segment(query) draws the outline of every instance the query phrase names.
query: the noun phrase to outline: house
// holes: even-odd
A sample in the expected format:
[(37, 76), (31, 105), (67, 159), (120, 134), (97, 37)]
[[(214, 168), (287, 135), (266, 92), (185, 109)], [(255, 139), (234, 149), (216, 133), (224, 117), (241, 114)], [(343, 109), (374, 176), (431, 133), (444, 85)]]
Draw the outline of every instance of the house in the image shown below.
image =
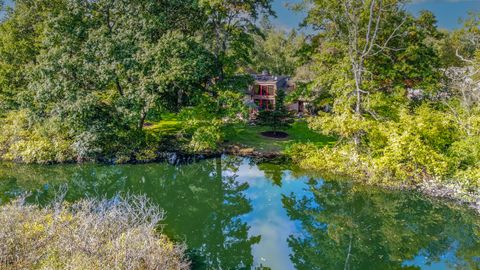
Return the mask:
[[(275, 100), (277, 91), (280, 89), (284, 90), (287, 95), (295, 90), (295, 85), (288, 76), (277, 76), (271, 75), (265, 71), (260, 74), (252, 74), (255, 82), (250, 87), (246, 98), (247, 100), (247, 104), (250, 104), (252, 109), (252, 114), (262, 110), (269, 110), (275, 108)], [(296, 101), (285, 105), (289, 110), (300, 114), (304, 112), (304, 101)]]

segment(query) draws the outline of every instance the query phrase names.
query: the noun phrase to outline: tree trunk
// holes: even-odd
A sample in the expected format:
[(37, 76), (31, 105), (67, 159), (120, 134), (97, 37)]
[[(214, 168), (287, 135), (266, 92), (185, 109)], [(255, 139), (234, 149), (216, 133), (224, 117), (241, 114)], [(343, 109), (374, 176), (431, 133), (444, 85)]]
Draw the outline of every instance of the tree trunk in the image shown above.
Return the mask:
[[(355, 91), (356, 99), (355, 110), (355, 114), (359, 117), (361, 117), (362, 112), (362, 108), (361, 104), (362, 100), (362, 89), (361, 91), (362, 82), (363, 70), (362, 72), (363, 66), (363, 64), (359, 64), (353, 63), (352, 66), (355, 82)], [(358, 132), (354, 134), (353, 139), (354, 143), (357, 148), (360, 146), (361, 136), (362, 135)], [(364, 60), (359, 60), (362, 61)]]
[(147, 110), (144, 108), (143, 108), (140, 115), (140, 119), (137, 127), (139, 129), (137, 130), (142, 130), (144, 125), (147, 114)]
[(179, 112), (182, 106), (183, 95), (183, 91), (180, 87), (177, 93), (177, 109)]
[(115, 82), (118, 93), (119, 91), (120, 96), (122, 96), (123, 98), (124, 94), (123, 89), (118, 78), (119, 77), (116, 77)]

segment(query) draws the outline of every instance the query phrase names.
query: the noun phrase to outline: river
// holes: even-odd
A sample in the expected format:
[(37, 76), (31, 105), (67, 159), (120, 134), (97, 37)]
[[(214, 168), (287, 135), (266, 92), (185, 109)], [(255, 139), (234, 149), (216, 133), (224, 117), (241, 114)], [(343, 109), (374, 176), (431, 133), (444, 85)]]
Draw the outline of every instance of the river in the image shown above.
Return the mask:
[(189, 164), (175, 166), (164, 163), (136, 165), (54, 165), (46, 166), (34, 165), (0, 164), (0, 200), (4, 203), (25, 192), (32, 192), (27, 201), (32, 203), (47, 204), (61, 187), (68, 187), (66, 199), (72, 201), (85, 197), (101, 197), (114, 198), (120, 194), (144, 194), (166, 212), (166, 219), (162, 222), (163, 232), (173, 240), (186, 243), (193, 269), (427, 269), (480, 269), (480, 219), (474, 212), (451, 203), (426, 197), (411, 191), (391, 191), (358, 184), (345, 180), (327, 180), (283, 165), (263, 163), (258, 164), (249, 159), (226, 156), (222, 158), (205, 160)]

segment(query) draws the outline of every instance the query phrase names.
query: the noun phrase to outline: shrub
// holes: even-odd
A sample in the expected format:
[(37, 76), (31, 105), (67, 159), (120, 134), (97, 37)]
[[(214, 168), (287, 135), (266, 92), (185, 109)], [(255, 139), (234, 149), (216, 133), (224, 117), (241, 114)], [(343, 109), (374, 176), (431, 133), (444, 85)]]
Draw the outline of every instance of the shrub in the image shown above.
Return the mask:
[(55, 118), (50, 118), (42, 122), (35, 124), (31, 124), (27, 110), (11, 111), (5, 118), (0, 120), (1, 127), (0, 132), (0, 159), (25, 162), (26, 163), (38, 163), (63, 162), (73, 160), (75, 156), (74, 150), (71, 146), (73, 141), (69, 138), (68, 133), (60, 120)]
[(190, 147), (193, 151), (198, 152), (217, 150), (218, 146), (222, 139), (222, 132), (218, 124), (212, 123), (211, 125), (199, 127), (193, 134), (192, 139), (190, 143)]
[(291, 157), (294, 164), (297, 164), (301, 167), (308, 170), (324, 172), (325, 173), (337, 175), (347, 175), (362, 178), (366, 177), (368, 162), (360, 156), (353, 150), (354, 146), (350, 144), (341, 145), (330, 148), (331, 147), (326, 147), (320, 148), (312, 143), (307, 143), (305, 144), (302, 143), (296, 144), (289, 148), (286, 154)]
[(163, 213), (153, 206), (143, 197), (134, 196), (127, 198), (118, 198), (114, 200), (83, 200), (71, 205), (64, 203), (56, 203), (44, 208), (32, 205), (26, 205), (23, 200), (18, 200), (0, 207), (0, 269), (155, 269), (188, 269), (189, 263), (184, 259), (184, 246), (172, 244), (164, 235), (156, 233), (157, 223), (163, 219)]
[(372, 160), (375, 162), (374, 172), (378, 179), (391, 180), (414, 183), (434, 178), (446, 176), (449, 170), (448, 161), (446, 157), (434, 149), (431, 145), (427, 144), (417, 135), (407, 132), (401, 134), (391, 133), (388, 146), (383, 149), (383, 155)]

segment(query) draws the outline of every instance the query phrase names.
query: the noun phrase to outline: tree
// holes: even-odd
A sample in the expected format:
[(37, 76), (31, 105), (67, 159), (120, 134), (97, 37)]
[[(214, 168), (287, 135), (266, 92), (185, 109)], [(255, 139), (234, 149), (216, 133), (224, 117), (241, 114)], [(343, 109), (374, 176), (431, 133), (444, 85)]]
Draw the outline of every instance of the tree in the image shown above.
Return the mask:
[[(310, 127), (322, 133), (339, 137), (339, 143), (333, 147), (318, 149), (310, 144), (300, 145), (292, 155), (304, 167), (351, 175), (359, 179), (395, 185), (402, 183), (418, 184), (430, 179), (452, 182), (462, 186), (459, 197), (478, 187), (479, 167), (473, 163), (476, 158), (466, 152), (466, 145), (471, 144), (473, 154), (478, 152), (474, 142), (478, 141), (478, 85), (476, 78), (478, 71), (475, 62), (475, 42), (478, 38), (478, 20), (470, 19), (463, 35), (456, 33), (442, 50), (442, 41), (446, 35), (438, 30), (435, 18), (431, 12), (422, 12), (417, 18), (409, 14), (402, 8), (403, 1), (345, 1), (314, 1), (307, 20), (318, 32), (310, 41), (307, 52), (310, 58), (304, 67), (308, 67), (306, 92), (314, 90), (320, 95), (314, 96), (316, 103), (328, 109), (309, 120)], [(453, 64), (457, 65), (459, 61), (451, 61), (453, 51), (466, 61), (458, 67), (447, 66)], [(445, 77), (453, 70), (461, 76), (456, 81)]]
[(206, 30), (203, 40), (213, 54), (215, 59), (217, 76), (214, 80), (222, 81), (227, 75), (231, 75), (236, 72), (240, 65), (249, 62), (250, 52), (254, 45), (252, 34), (259, 32), (255, 21), (262, 15), (267, 16), (274, 15), (271, 6), (272, 0), (243, 0), (231, 2), (232, 1), (212, 0), (199, 0), (200, 5), (207, 15)]
[[(201, 130), (189, 130), (199, 148), (208, 148), (217, 144), (224, 126), (231, 124), (234, 114), (241, 120), (244, 109), (239, 101), (246, 81), (242, 76), (237, 76), (236, 71), (248, 61), (253, 45), (252, 34), (257, 32), (256, 20), (263, 15), (271, 15), (271, 0), (249, 0), (232, 3), (222, 1), (198, 0), (146, 1), (140, 2), (108, 0), (91, 1), (83, 0), (57, 0), (48, 2), (36, 0), (18, 0), (12, 9), (7, 8), (6, 16), (0, 23), (0, 115), (9, 119), (19, 110), (28, 117), (28, 125), (22, 125), (25, 134), (34, 134), (43, 123), (58, 123), (61, 118), (61, 127), (54, 127), (46, 133), (63, 130), (60, 136), (47, 136), (43, 134), (35, 139), (22, 136), (22, 141), (48, 150), (49, 138), (61, 138), (62, 145), (69, 145), (77, 160), (131, 156), (133, 152), (146, 147), (148, 136), (143, 130), (145, 122), (154, 112), (163, 111), (178, 112), (198, 107), (200, 112), (206, 104), (213, 105), (206, 115), (216, 118), (214, 128), (206, 129), (199, 124), (194, 127), (208, 131), (206, 137)], [(14, 154), (16, 160), (38, 160)], [(197, 123), (211, 120), (197, 114)], [(1, 147), (2, 151), (13, 151), (10, 144)], [(0, 138), (1, 142), (12, 141), (8, 138)], [(54, 154), (48, 151), (41, 159)], [(204, 144), (207, 139), (216, 142)], [(28, 153), (23, 150), (15, 153)]]
[(257, 118), (257, 122), (261, 125), (269, 126), (273, 130), (273, 134), (276, 135), (278, 130), (288, 128), (293, 122), (293, 118), (291, 113), (286, 107), (284, 103), (285, 99), (285, 90), (280, 88), (276, 90), (275, 105), (275, 109), (271, 110), (267, 108), (260, 111)]
[(4, 113), (11, 110), (28, 107), (32, 99), (32, 94), (28, 92), (27, 88), (29, 80), (29, 66), (34, 65), (37, 57), (42, 47), (41, 41), (48, 16), (56, 10), (61, 9), (63, 5), (63, 0), (45, 1), (39, 1), (33, 5), (31, 1), (23, 0), (17, 0), (14, 8), (7, 7), (0, 9), (3, 18), (0, 21), (0, 116)]
[(419, 18), (415, 18), (407, 13), (402, 7), (403, 1), (384, 1), (380, 0), (362, 1), (338, 0), (340, 1), (314, 1), (306, 22), (319, 31), (312, 41), (308, 53), (311, 59), (308, 65), (317, 76), (308, 75), (314, 79), (307, 85), (308, 89), (314, 88), (324, 93), (318, 96), (324, 100), (316, 101), (329, 112), (312, 120), (312, 126), (351, 141), (360, 153), (368, 140), (365, 136), (369, 131), (369, 127), (387, 120), (398, 118), (399, 109), (413, 103), (413, 99), (408, 100), (408, 92), (419, 88), (425, 96), (434, 97), (438, 91), (442, 77), (439, 57), (433, 46), (433, 41), (439, 38), (440, 34), (436, 28), (434, 15), (424, 11)]
[[(392, 0), (386, 1), (380, 0), (362, 1), (341, 0), (337, 1), (312, 1), (313, 5), (305, 22), (320, 32), (311, 41), (311, 49), (307, 51), (311, 56), (311, 62), (317, 75), (313, 84), (330, 94), (325, 96), (331, 100), (329, 106), (333, 123), (337, 122), (337, 131), (354, 143), (360, 151), (362, 138), (367, 132), (366, 127), (372, 119), (376, 121), (393, 115), (391, 111), (384, 111), (386, 103), (405, 102), (399, 92), (411, 88), (438, 84), (438, 73), (435, 52), (428, 43), (428, 38), (436, 35), (435, 19), (428, 13), (424, 13), (417, 21), (402, 8), (403, 1)], [(422, 58), (429, 59), (423, 62)]]
[(277, 75), (294, 75), (300, 59), (297, 55), (298, 52), (304, 43), (305, 38), (303, 34), (299, 34), (295, 30), (287, 31), (276, 28), (268, 22), (262, 22), (261, 35), (255, 35), (254, 38), (255, 45), (251, 57), (251, 63), (248, 67), (258, 73), (267, 70), (271, 73)]
[[(189, 149), (198, 152), (213, 151), (217, 150), (222, 141), (227, 129), (232, 128), (232, 125), (246, 123), (248, 109), (244, 103), (244, 95), (240, 92), (227, 88), (223, 91), (221, 88), (216, 91), (217, 95), (216, 97), (206, 93), (201, 96), (197, 97), (199, 100), (196, 106), (183, 109), (180, 114), (181, 117), (187, 124), (184, 129), (188, 134), (192, 134), (192, 138), (189, 144)], [(225, 81), (221, 84), (224, 88), (226, 86)]]
[(19, 1), (1, 26), (2, 38), (6, 40), (0, 46), (0, 50), (6, 51), (0, 55), (0, 95), (5, 96), (4, 107), (10, 110), (23, 106), (29, 109), (36, 121), (46, 121), (50, 118), (61, 118), (69, 129), (67, 133), (80, 160), (106, 155), (113, 155), (121, 149), (135, 149), (143, 143), (143, 125), (146, 118), (153, 109), (180, 110), (182, 106), (193, 105), (195, 101), (194, 96), (203, 91), (213, 72), (213, 56), (195, 36), (204, 29), (197, 27), (198, 21), (189, 18), (202, 18), (203, 12), (194, 1), (171, 1), (165, 2), (151, 1), (147, 3), (121, 2), (110, 0), (91, 1), (75, 0), (60, 0), (51, 6), (43, 3), (37, 5), (36, 1)]
[[(365, 1), (339, 0), (337, 1), (314, 1), (314, 6), (309, 13), (308, 21), (312, 23), (315, 28), (325, 30), (323, 36), (341, 44), (350, 65), (350, 76), (353, 80), (354, 86), (353, 92), (355, 96), (354, 111), (358, 118), (363, 112), (362, 103), (362, 96), (368, 93), (364, 88), (366, 69), (366, 61), (373, 56), (387, 50), (390, 40), (397, 35), (397, 32), (403, 23), (401, 23), (393, 29), (386, 27), (392, 15), (396, 15), (400, 12), (397, 0), (391, 1), (373, 0)], [(355, 135), (355, 143), (359, 144), (359, 137)], [(388, 35), (385, 40), (380, 40), (381, 37)]]

